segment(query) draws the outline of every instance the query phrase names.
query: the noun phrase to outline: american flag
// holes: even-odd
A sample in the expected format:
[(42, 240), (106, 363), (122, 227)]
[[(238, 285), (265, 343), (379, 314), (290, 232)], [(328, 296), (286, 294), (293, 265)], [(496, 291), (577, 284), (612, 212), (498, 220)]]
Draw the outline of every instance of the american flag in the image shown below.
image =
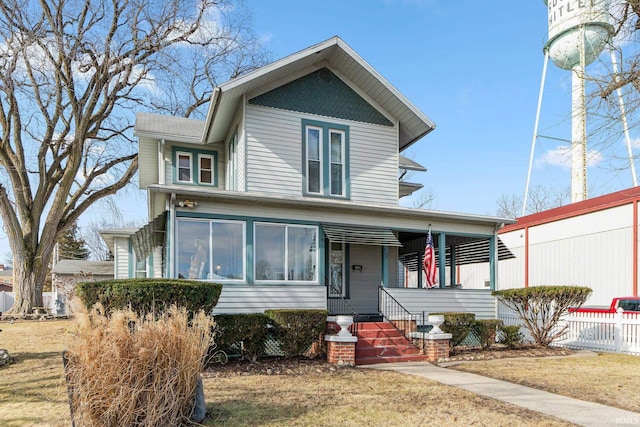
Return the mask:
[(437, 267), (435, 257), (435, 252), (431, 233), (431, 229), (429, 229), (425, 250), (423, 263), (423, 267), (426, 277), (426, 287), (429, 288), (435, 287), (437, 284)]

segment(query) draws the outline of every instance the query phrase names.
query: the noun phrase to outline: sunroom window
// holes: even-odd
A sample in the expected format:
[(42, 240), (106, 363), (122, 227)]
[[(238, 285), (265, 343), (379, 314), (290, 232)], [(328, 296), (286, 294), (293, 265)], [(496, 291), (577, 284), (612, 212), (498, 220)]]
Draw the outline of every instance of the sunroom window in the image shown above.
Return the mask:
[(318, 227), (297, 225), (262, 223), (256, 223), (254, 234), (254, 251), (255, 268), (254, 277), (257, 282), (266, 281), (317, 282), (317, 264), (318, 260), (317, 239)]
[(177, 237), (176, 270), (179, 278), (198, 279), (216, 281), (245, 281), (245, 225), (244, 221), (222, 220), (177, 219)]

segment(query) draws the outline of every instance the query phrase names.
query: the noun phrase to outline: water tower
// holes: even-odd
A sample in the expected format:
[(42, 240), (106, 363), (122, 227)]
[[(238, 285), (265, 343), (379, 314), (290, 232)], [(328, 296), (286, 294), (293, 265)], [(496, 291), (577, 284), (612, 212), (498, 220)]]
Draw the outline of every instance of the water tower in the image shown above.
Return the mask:
[(571, 182), (571, 195), (572, 203), (587, 199), (586, 158), (586, 116), (585, 87), (583, 75), (585, 67), (596, 59), (606, 46), (613, 31), (613, 27), (610, 23), (609, 0), (545, 0), (548, 10), (548, 41), (544, 48), (545, 55), (548, 55), (557, 66), (572, 72), (572, 120), (571, 151), (572, 155)]

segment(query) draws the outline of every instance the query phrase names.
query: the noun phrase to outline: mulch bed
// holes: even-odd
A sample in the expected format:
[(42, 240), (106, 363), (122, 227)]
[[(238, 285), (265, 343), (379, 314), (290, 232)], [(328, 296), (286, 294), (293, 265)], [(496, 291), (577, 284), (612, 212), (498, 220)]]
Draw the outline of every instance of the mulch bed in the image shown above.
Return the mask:
[[(326, 373), (337, 373), (349, 367), (342, 367), (327, 363), (325, 357), (318, 357), (313, 359), (297, 358), (267, 357), (259, 359), (255, 364), (239, 358), (230, 358), (226, 364), (212, 364), (201, 374), (206, 378), (218, 378), (254, 375), (281, 375), (296, 376)], [(445, 362), (456, 362), (524, 357), (538, 357), (567, 356), (575, 354), (574, 350), (558, 347), (523, 346), (515, 349), (497, 346), (487, 350), (475, 348), (458, 348)]]

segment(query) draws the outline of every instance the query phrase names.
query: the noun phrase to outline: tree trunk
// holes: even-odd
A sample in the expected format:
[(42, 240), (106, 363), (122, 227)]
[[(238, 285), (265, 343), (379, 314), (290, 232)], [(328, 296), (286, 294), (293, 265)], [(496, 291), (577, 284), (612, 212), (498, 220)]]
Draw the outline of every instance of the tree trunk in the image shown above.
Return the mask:
[[(18, 255), (14, 255), (14, 261), (13, 265), (15, 301), (8, 313), (18, 315), (31, 313), (34, 307), (43, 307), (43, 288), (48, 270), (48, 265), (51, 258), (51, 250), (40, 251), (49, 254), (39, 257), (28, 257)], [(48, 261), (41, 261), (42, 257)]]

